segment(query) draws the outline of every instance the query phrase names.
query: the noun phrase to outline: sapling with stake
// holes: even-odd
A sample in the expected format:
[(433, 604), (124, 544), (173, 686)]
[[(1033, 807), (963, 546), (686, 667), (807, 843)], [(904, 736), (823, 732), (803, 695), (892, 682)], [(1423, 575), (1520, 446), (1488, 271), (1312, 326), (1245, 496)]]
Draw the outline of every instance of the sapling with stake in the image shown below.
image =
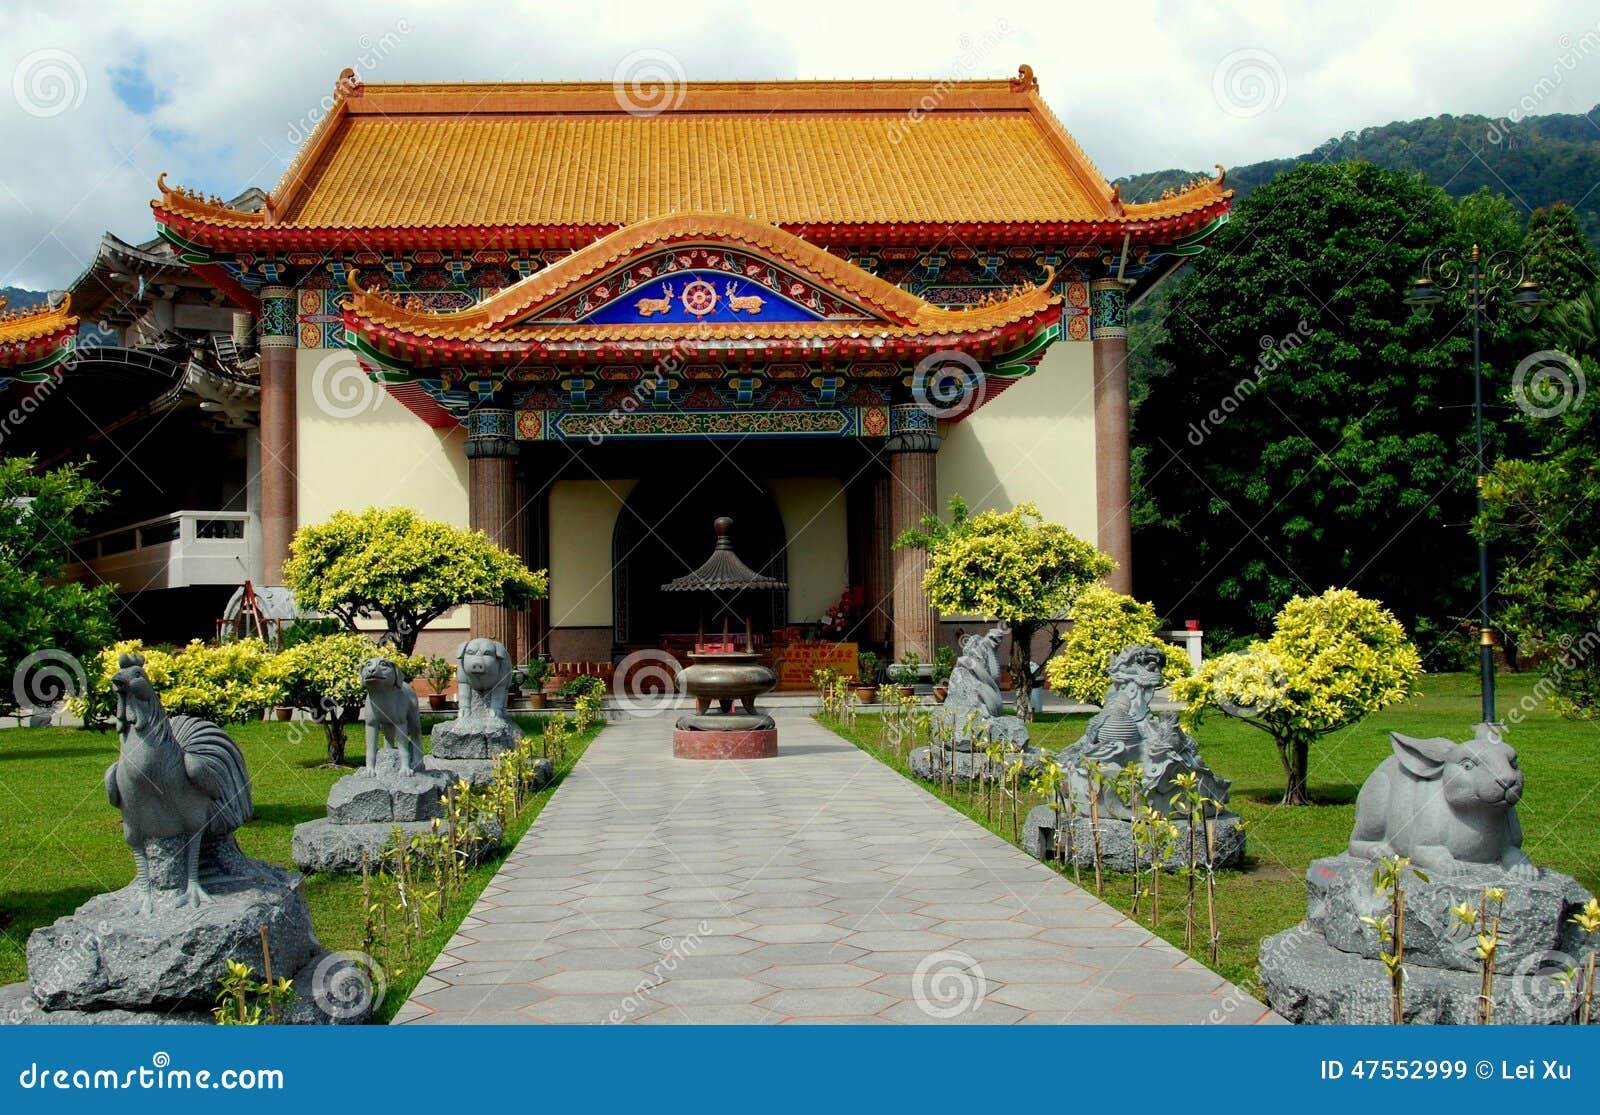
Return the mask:
[(1373, 869), (1373, 885), (1375, 892), (1389, 902), (1389, 912), (1381, 917), (1360, 917), (1362, 922), (1374, 928), (1382, 945), (1388, 947), (1379, 954), (1389, 975), (1391, 1006), (1391, 1023), (1397, 1025), (1404, 1025), (1404, 966), (1405, 905), (1404, 872), (1409, 868), (1420, 881), (1427, 882), (1429, 877), (1411, 865), (1410, 858), (1395, 855), (1380, 859)]
[(1095, 878), (1095, 892), (1098, 897), (1103, 894), (1103, 856), (1100, 820), (1100, 799), (1106, 780), (1103, 766), (1095, 760), (1087, 760), (1082, 767), (1087, 774), (1090, 787), (1090, 797), (1089, 804), (1093, 862)]
[(1493, 980), (1499, 928), (1506, 892), (1500, 888), (1485, 888), (1477, 909), (1465, 902), (1449, 910), (1455, 921), (1469, 930), (1477, 930), (1474, 945), (1474, 951), (1480, 967), (1479, 1022), (1484, 1025), (1491, 1024), (1493, 1013)]
[(1187, 818), (1187, 842), (1185, 875), (1186, 879), (1185, 923), (1184, 928), (1184, 947), (1187, 952), (1192, 949), (1196, 917), (1196, 884), (1198, 869), (1197, 831), (1202, 821), (1204, 811), (1203, 798), (1199, 790), (1199, 781), (1197, 772), (1190, 771), (1176, 775), (1173, 780), (1178, 789), (1177, 801)]
[(1581, 1026), (1590, 1024), (1595, 993), (1597, 949), (1594, 942), (1596, 933), (1600, 931), (1600, 899), (1590, 898), (1580, 910), (1568, 920), (1583, 930), (1590, 940), (1590, 947), (1586, 961), (1586, 973), (1583, 979), (1583, 989), (1579, 1019)]

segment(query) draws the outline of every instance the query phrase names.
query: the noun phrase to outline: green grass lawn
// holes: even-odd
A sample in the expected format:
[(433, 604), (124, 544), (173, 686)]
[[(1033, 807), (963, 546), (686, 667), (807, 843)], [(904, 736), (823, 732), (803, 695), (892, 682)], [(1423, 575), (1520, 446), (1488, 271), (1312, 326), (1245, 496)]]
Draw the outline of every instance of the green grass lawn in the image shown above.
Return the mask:
[[(66, 728), (0, 730), (0, 985), (26, 978), (25, 947), (30, 931), (69, 913), (93, 895), (125, 886), (133, 878), (133, 860), (122, 838), (119, 812), (108, 804), (103, 786), (104, 770), (117, 756), (117, 735)], [(324, 768), (325, 744), (321, 728), (309, 723), (255, 722), (228, 728), (243, 749), (252, 776), (255, 818), (237, 833), (242, 850), (264, 860), (292, 868), (291, 835), (294, 825), (323, 816), (329, 786), (349, 771)], [(469, 880), (403, 972), (391, 972), (380, 1019), (391, 1018), (493, 874), (597, 733), (593, 728), (585, 737), (571, 737), (553, 783), (533, 797), (510, 829), (501, 853), (471, 871)], [(318, 875), (307, 878), (306, 890), (316, 930), (323, 945), (333, 950), (359, 949), (364, 930), (359, 876)], [(352, 757), (360, 752), (360, 725), (347, 733)], [(524, 728), (537, 734), (540, 718), (521, 718)]]
[[(1417, 697), (1317, 743), (1311, 754), (1310, 783), (1315, 804), (1305, 807), (1279, 806), (1285, 776), (1269, 736), (1245, 724), (1214, 715), (1195, 733), (1209, 766), (1232, 781), (1232, 807), (1247, 821), (1249, 859), (1242, 870), (1217, 873), (1222, 944), (1218, 967), (1228, 978), (1259, 994), (1256, 959), (1260, 939), (1299, 922), (1305, 913), (1304, 875), (1311, 859), (1343, 851), (1354, 820), (1354, 799), (1364, 778), (1391, 752), (1388, 732), (1467, 739), (1479, 713), (1476, 675), (1444, 674), (1424, 677)], [(1524, 848), (1538, 865), (1570, 873), (1592, 891), (1600, 890), (1600, 723), (1563, 720), (1533, 696), (1533, 675), (1501, 675), (1499, 703), (1502, 717), (1528, 697), (1526, 718), (1507, 732), (1526, 774), (1526, 792), (1518, 808), (1524, 828)], [(906, 748), (886, 746), (878, 716), (860, 715), (853, 730), (839, 733), (904, 774)], [(1088, 715), (1045, 714), (1031, 727), (1033, 743), (1055, 751), (1080, 738)], [(1163, 888), (1161, 935), (1181, 947), (1184, 926), (1179, 882)], [(1131, 876), (1110, 876), (1105, 898), (1123, 911), (1130, 908)], [(1010, 815), (989, 827), (1011, 839)], [(968, 812), (963, 791), (950, 804)], [(1024, 795), (1021, 813), (1038, 802)], [(1200, 944), (1194, 954), (1208, 960)], [(983, 823), (981, 806), (972, 813)]]

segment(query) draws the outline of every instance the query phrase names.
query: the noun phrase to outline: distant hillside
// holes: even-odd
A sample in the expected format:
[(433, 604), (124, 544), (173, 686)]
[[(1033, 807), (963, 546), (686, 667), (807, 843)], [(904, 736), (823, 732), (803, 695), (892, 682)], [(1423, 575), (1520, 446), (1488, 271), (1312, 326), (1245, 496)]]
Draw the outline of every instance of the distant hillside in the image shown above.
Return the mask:
[(0, 296), (9, 299), (7, 309), (14, 310), (24, 308), (45, 301), (47, 297), (46, 293), (11, 287), (0, 287)]
[[(1600, 248), (1600, 192), (1593, 188), (1600, 179), (1600, 105), (1585, 114), (1556, 114), (1528, 117), (1515, 124), (1479, 116), (1440, 116), (1370, 127), (1334, 138), (1303, 155), (1228, 168), (1227, 184), (1237, 189), (1236, 201), (1262, 183), (1299, 163), (1361, 158), (1386, 168), (1419, 171), (1431, 182), (1456, 198), (1485, 187), (1506, 196), (1524, 212), (1560, 201), (1572, 202), (1588, 238)], [(1171, 169), (1141, 173), (1119, 180), (1128, 200), (1150, 200), (1169, 187), (1180, 187), (1198, 172)]]

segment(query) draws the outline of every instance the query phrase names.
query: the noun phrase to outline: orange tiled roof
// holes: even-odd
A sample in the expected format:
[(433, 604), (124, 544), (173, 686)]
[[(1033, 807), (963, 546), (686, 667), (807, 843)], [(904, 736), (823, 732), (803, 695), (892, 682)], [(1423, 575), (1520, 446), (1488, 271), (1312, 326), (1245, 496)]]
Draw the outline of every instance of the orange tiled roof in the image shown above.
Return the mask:
[(6, 311), (7, 299), (0, 295), (0, 345), (20, 344), (53, 336), (70, 330), (78, 324), (78, 318), (70, 315), (70, 297), (63, 297), (58, 304), (41, 303), (37, 306), (17, 311)]
[(308, 243), (342, 232), (358, 245), (373, 231), (436, 229), (484, 233), (529, 228), (586, 230), (576, 241), (679, 211), (724, 212), (799, 230), (917, 225), (1095, 227), (1109, 235), (1227, 206), (1220, 178), (1158, 202), (1126, 206), (1044, 104), (1030, 69), (997, 81), (764, 82), (688, 83), (668, 92), (669, 103), (655, 115), (630, 114), (610, 83), (363, 85), (342, 74), (333, 106), (257, 214), (163, 187), (156, 214), (188, 235), (232, 231), (220, 240), (237, 245), (268, 235), (277, 241)]

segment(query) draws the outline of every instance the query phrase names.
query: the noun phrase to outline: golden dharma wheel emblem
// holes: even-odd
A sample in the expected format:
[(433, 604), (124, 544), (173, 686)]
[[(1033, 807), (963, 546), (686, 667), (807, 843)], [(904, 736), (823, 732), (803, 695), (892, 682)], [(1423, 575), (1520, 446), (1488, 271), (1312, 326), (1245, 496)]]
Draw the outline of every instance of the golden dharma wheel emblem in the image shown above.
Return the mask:
[(686, 313), (699, 317), (703, 317), (713, 312), (719, 300), (718, 292), (711, 283), (703, 279), (698, 279), (686, 285), (679, 298)]

